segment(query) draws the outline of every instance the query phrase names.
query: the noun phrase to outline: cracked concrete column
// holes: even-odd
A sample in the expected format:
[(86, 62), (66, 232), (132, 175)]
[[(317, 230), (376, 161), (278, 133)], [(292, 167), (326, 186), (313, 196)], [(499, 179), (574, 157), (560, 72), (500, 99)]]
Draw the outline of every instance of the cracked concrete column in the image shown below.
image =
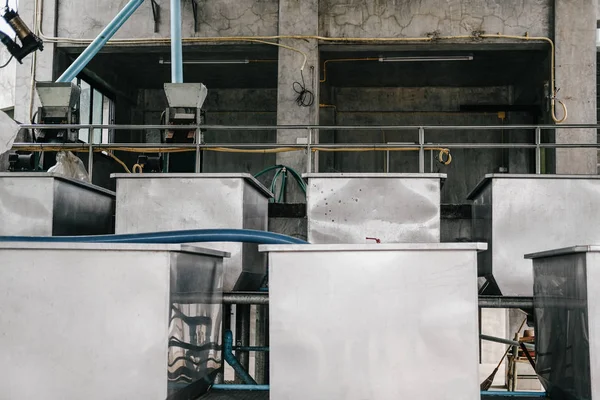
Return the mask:
[[(277, 121), (278, 125), (299, 125), (318, 124), (319, 107), (318, 94), (319, 71), (318, 64), (319, 55), (318, 50), (318, 44), (316, 40), (290, 40), (286, 39), (279, 42), (295, 48), (307, 54), (307, 61), (302, 74), (300, 69), (304, 59), (303, 55), (295, 51), (283, 48), (279, 48), (278, 81), (278, 100)], [(318, 0), (279, 0), (279, 35), (318, 35)], [(289, 166), (301, 173), (307, 171), (307, 157), (306, 152), (277, 153), (277, 163)], [(278, 130), (277, 137), (277, 143), (305, 143), (308, 136), (307, 130)], [(298, 93), (294, 90), (295, 82), (302, 83), (303, 74), (305, 88), (311, 91), (315, 97), (312, 104), (304, 106), (296, 104)], [(295, 183), (291, 182), (288, 186), (286, 203), (298, 203), (306, 200)], [(304, 101), (310, 102), (309, 94)], [(313, 140), (317, 133), (313, 131)]]
[[(595, 40), (597, 0), (555, 0), (556, 85), (561, 89), (558, 95), (567, 105), (569, 117), (566, 123), (573, 124), (597, 124), (596, 105), (596, 51)], [(556, 174), (597, 174), (597, 149), (556, 149)], [(556, 143), (597, 143), (597, 132), (593, 129), (556, 129)], [(560, 107), (557, 107), (558, 118), (562, 116)]]
[[(15, 112), (14, 119), (22, 123), (28, 123), (40, 104), (37, 94), (32, 88), (32, 65), (35, 56), (35, 62), (36, 66), (34, 74), (35, 81), (52, 81), (55, 50), (55, 44), (45, 41), (43, 51), (37, 51), (35, 55), (31, 54), (24, 59), (22, 65), (17, 65), (16, 72), (15, 101)], [(49, 36), (55, 36), (56, 32), (54, 27), (56, 26), (56, 0), (43, 1), (43, 33)], [(35, 27), (34, 10), (34, 1), (20, 1), (18, 11), (22, 19), (29, 27), (33, 32)], [(31, 103), (31, 98), (32, 94), (34, 99), (33, 106)]]

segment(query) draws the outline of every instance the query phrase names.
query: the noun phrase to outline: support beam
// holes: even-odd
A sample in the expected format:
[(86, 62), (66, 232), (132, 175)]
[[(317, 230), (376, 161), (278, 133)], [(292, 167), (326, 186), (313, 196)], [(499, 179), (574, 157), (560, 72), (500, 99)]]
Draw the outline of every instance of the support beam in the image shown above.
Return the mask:
[[(318, 98), (319, 72), (319, 56), (317, 40), (280, 40), (281, 44), (291, 46), (307, 55), (307, 60), (303, 70), (301, 70), (304, 60), (304, 56), (298, 52), (283, 48), (279, 48), (278, 77), (278, 100), (277, 119), (278, 125), (318, 124), (319, 104)], [(279, 0), (279, 35), (318, 35), (318, 0)], [(307, 163), (309, 155), (304, 152), (277, 153), (277, 163), (289, 166), (300, 172), (307, 172)], [(277, 142), (291, 144), (306, 143), (308, 135), (308, 130), (279, 130), (277, 134)], [(305, 197), (296, 185), (288, 185), (288, 191), (286, 195), (286, 203), (305, 203)], [(304, 91), (304, 97), (298, 105), (298, 92), (302, 91), (302, 86), (313, 94)], [(318, 131), (312, 131), (313, 141), (318, 137)]]
[[(566, 122), (570, 124), (585, 124), (597, 122), (596, 97), (596, 21), (597, 0), (580, 1), (576, 0), (555, 0), (555, 25), (556, 63), (556, 85), (560, 90), (557, 96), (567, 104), (569, 117)], [(556, 174), (597, 174), (597, 149), (574, 149), (556, 149)], [(557, 129), (555, 139), (557, 143), (596, 143), (597, 132), (593, 129)], [(557, 108), (557, 116), (561, 118), (562, 109)]]

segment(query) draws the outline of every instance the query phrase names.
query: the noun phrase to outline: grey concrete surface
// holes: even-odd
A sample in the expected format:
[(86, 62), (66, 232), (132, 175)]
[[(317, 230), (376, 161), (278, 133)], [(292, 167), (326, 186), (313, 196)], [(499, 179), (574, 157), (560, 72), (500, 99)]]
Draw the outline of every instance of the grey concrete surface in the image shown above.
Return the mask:
[(433, 31), (439, 31), (441, 35), (469, 35), (474, 31), (482, 31), (512, 35), (522, 35), (528, 32), (532, 36), (549, 36), (552, 12), (552, 0), (425, 0), (418, 1), (410, 0), (384, 1), (360, 0), (322, 0), (320, 4), (320, 34), (324, 36), (343, 37), (422, 37)]
[[(307, 55), (307, 61), (302, 72), (303, 55), (281, 48), (279, 52), (278, 77), (278, 97), (277, 120), (278, 125), (312, 124), (318, 124), (319, 112), (318, 90), (319, 64), (318, 46), (316, 40), (298, 41), (283, 40), (284, 44), (294, 46)], [(318, 35), (318, 0), (279, 0), (279, 35)], [(277, 163), (289, 166), (300, 172), (307, 172), (306, 154), (302, 152), (277, 153)], [(277, 143), (295, 143), (308, 137), (308, 131), (280, 130), (277, 134)], [(299, 87), (297, 83), (304, 83), (304, 87), (313, 93), (314, 99), (311, 105), (304, 106), (298, 105), (296, 101)], [(304, 202), (304, 195), (294, 186), (289, 186), (287, 196), (290, 202)]]
[[(558, 96), (567, 103), (569, 111), (568, 123), (577, 124), (597, 124), (596, 93), (597, 58), (595, 41), (596, 35), (596, 9), (598, 5), (596, 1), (556, 0), (555, 5), (556, 78), (559, 90)], [(565, 174), (597, 174), (597, 149), (556, 149), (556, 173)], [(597, 132), (593, 129), (586, 129), (568, 130), (564, 129), (556, 131), (556, 143), (597, 143)], [(558, 113), (560, 118), (562, 111), (559, 107)]]
[[(250, 0), (218, 1), (198, 0), (198, 19), (195, 33), (191, 1), (182, 1), (182, 37), (243, 36), (266, 35), (277, 35), (278, 0)], [(58, 35), (62, 37), (79, 38), (94, 38), (129, 0), (106, 1), (66, 0), (59, 2), (58, 12), (59, 16)], [(168, 38), (170, 34), (169, 0), (156, 0), (160, 10), (160, 22), (158, 26), (158, 32), (154, 32), (155, 25), (150, 1), (144, 2), (136, 12), (123, 26), (114, 38)], [(45, 22), (44, 26), (51, 27)]]

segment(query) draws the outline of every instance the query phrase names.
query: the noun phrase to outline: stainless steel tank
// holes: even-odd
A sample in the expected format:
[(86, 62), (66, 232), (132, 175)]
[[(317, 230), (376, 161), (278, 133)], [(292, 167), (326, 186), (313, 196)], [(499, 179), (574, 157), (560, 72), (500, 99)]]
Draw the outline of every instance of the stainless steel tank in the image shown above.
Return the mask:
[(600, 398), (600, 354), (600, 246), (577, 246), (557, 250), (528, 255), (533, 261), (534, 286), (533, 287), (536, 335), (536, 367), (537, 373), (550, 398), (580, 400)]
[(269, 255), (270, 371), (271, 398), (293, 400), (316, 399), (341, 400), (395, 400), (400, 399), (479, 400), (478, 349), (478, 302), (476, 274), (476, 252), (486, 248), (485, 244), (466, 243), (454, 244), (425, 243), (420, 244), (342, 245), (305, 245), (261, 246)]
[(496, 284), (503, 295), (514, 296), (532, 296), (533, 275), (530, 261), (523, 259), (524, 254), (585, 243), (600, 242), (600, 176), (572, 175), (526, 175), (490, 174), (485, 177), (469, 196), (473, 203), (473, 240), (488, 242), (488, 250), (479, 255), (479, 276), (484, 276)]
[[(249, 174), (213, 174), (179, 173), (177, 174), (113, 174), (117, 181), (116, 233), (134, 233), (190, 229), (211, 229), (218, 228), (267, 230), (268, 222), (268, 203), (272, 195), (268, 190)], [(243, 243), (202, 243), (203, 247), (213, 248), (231, 253), (231, 258), (224, 262), (225, 271), (224, 290), (253, 290), (259, 287), (266, 273), (266, 257), (258, 252), (257, 245)]]
[[(165, 399), (167, 395), (206, 388), (206, 384), (198, 383), (210, 378), (221, 365), (220, 347), (222, 310), (222, 260), (226, 253), (189, 246), (170, 245), (42, 243), (0, 243), (0, 301), (3, 307), (0, 315), (0, 374), (3, 378), (0, 398), (23, 399), (43, 398), (48, 400), (113, 399)], [(199, 384), (195, 389), (190, 383)]]
[(94, 185), (85, 182), (46, 173), (0, 173), (0, 235), (56, 236), (71, 235), (109, 234), (114, 232), (115, 193)]
[(378, 239), (385, 243), (416, 242), (440, 242), (440, 193), (442, 181), (446, 178), (446, 174), (348, 173), (315, 173), (302, 175), (308, 179), (307, 198), (308, 242), (318, 244), (349, 243), (353, 244), (368, 243), (368, 237)]

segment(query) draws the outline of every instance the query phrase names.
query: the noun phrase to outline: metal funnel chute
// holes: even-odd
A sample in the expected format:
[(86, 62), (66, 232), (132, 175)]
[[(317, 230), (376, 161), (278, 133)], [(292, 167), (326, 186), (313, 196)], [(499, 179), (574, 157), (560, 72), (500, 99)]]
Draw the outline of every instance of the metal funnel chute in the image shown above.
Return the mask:
[(168, 103), (170, 108), (195, 108), (200, 109), (202, 106), (207, 96), (208, 89), (201, 83), (165, 83), (164, 88)]

